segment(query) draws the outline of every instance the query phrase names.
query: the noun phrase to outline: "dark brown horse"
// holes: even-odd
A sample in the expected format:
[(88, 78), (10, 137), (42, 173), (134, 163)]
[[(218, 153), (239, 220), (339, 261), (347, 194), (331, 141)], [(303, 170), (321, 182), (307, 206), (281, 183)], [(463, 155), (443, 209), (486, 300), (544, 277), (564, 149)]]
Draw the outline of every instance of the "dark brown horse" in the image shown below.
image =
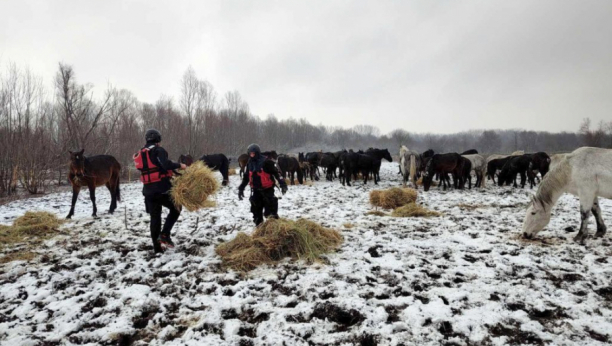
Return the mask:
[[(223, 186), (227, 186), (229, 183), (229, 164), (230, 160), (223, 154), (213, 154), (209, 155), (204, 155), (198, 159), (203, 162), (212, 170), (220, 172), (223, 178), (222, 183)], [(194, 161), (192, 156), (187, 154), (188, 155), (180, 155), (178, 162), (190, 166)]]
[(302, 169), (297, 159), (296, 158), (284, 155), (280, 155), (278, 158), (277, 164), (280, 169), (282, 177), (286, 179), (288, 175), (292, 186), (295, 184), (295, 173), (297, 173), (298, 180), (299, 184), (303, 184), (304, 180), (302, 179), (304, 178)]
[(427, 163), (423, 179), (424, 190), (428, 191), (431, 185), (433, 178), (436, 173), (440, 173), (440, 179), (444, 189), (446, 190), (448, 179), (448, 173), (452, 173), (454, 180), (454, 187), (463, 188), (463, 159), (458, 153), (448, 153), (446, 154), (436, 154), (432, 156)]
[(117, 160), (112, 156), (108, 155), (101, 155), (86, 157), (83, 155), (84, 149), (78, 152), (70, 152), (70, 169), (68, 178), (72, 186), (72, 198), (71, 209), (66, 219), (70, 219), (74, 214), (74, 210), (77, 198), (82, 187), (88, 187), (93, 207), (93, 217), (97, 217), (97, 210), (95, 198), (95, 188), (104, 185), (109, 189), (111, 196), (111, 201), (109, 213), (113, 213), (117, 206), (117, 201), (121, 201), (120, 194), (120, 174), (121, 166)]

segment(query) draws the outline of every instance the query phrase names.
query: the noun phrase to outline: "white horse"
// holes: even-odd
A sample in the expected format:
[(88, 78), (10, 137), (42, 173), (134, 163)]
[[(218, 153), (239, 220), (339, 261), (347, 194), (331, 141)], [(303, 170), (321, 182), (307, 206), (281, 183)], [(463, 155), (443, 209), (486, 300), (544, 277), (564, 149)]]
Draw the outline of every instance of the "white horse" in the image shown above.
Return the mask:
[(564, 192), (568, 192), (580, 198), (580, 205), (581, 223), (578, 235), (573, 239), (583, 245), (588, 235), (587, 230), (588, 218), (591, 211), (595, 217), (597, 225), (596, 237), (604, 237), (606, 230), (597, 197), (612, 198), (612, 149), (582, 147), (569, 154), (554, 155), (551, 159), (550, 170), (542, 180), (535, 197), (533, 197), (526, 214), (523, 225), (523, 233), (526, 238), (531, 238), (549, 223), (553, 207)]
[(415, 189), (418, 188), (416, 182), (416, 176), (417, 166), (421, 166), (421, 159), (419, 153), (414, 151), (409, 150), (407, 147), (402, 145), (400, 148), (399, 156), (400, 158), (400, 170), (402, 174), (403, 178), (403, 185), (406, 186), (408, 180), (410, 181)]
[(472, 166), (472, 170), (475, 172), (477, 179), (476, 186), (485, 188), (485, 179), (483, 179), (486, 174), (487, 166), (487, 162), (482, 155), (476, 154), (472, 154), (468, 155), (461, 155), (470, 161)]

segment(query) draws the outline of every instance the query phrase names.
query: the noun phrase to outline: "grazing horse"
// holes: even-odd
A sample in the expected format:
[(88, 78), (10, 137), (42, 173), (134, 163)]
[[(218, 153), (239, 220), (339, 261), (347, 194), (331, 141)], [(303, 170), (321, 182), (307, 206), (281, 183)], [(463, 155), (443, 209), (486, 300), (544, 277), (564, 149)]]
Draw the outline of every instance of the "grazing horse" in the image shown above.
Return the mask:
[(281, 171), (281, 175), (285, 178), (290, 177), (291, 185), (295, 184), (294, 178), (297, 171), (297, 175), (299, 184), (303, 184), (303, 172), (299, 162), (295, 157), (291, 157), (286, 155), (279, 155), (278, 157), (277, 164)]
[(455, 179), (454, 184), (455, 187), (462, 188), (463, 159), (458, 153), (449, 153), (445, 154), (435, 154), (429, 159), (426, 166), (423, 180), (424, 190), (428, 192), (435, 173), (439, 173), (444, 190), (446, 190), (448, 179), (448, 173), (451, 173)]
[[(220, 172), (223, 178), (222, 185), (226, 187), (229, 183), (229, 159), (223, 154), (213, 154), (209, 155), (203, 155), (199, 160), (205, 163), (211, 170)], [(192, 155), (180, 155), (178, 161), (180, 163), (190, 166), (194, 161)]]
[[(514, 188), (518, 187), (516, 183), (516, 175), (520, 173), (521, 181), (521, 188), (525, 187), (526, 180), (526, 176), (528, 172), (531, 161), (531, 155), (527, 154), (519, 156), (511, 156), (509, 159), (504, 165), (498, 177), (498, 186), (508, 185), (514, 181)], [(529, 178), (530, 188), (533, 188), (534, 182), (532, 177), (530, 174)]]
[(240, 177), (242, 178), (243, 175), (246, 171), (247, 164), (249, 159), (249, 156), (246, 154), (242, 154), (238, 157), (238, 161), (240, 172)]
[(417, 172), (420, 171), (421, 163), (421, 156), (415, 151), (410, 151), (407, 147), (402, 145), (400, 148), (399, 156), (400, 162), (400, 171), (403, 177), (403, 185), (406, 186), (407, 182), (410, 181), (415, 189), (419, 188), (418, 187), (416, 182), (417, 178)]
[(489, 180), (493, 180), (494, 185), (495, 183), (495, 175), (497, 171), (502, 169), (505, 163), (512, 157), (508, 155), (504, 155), (494, 154), (496, 155), (491, 155), (486, 159), (487, 165), (487, 176)]
[(469, 155), (478, 154), (478, 151), (475, 149), (472, 149), (465, 151), (459, 155), (465, 156), (463, 155)]
[(74, 215), (74, 209), (81, 187), (88, 186), (93, 207), (93, 217), (97, 217), (97, 211), (95, 195), (95, 188), (104, 185), (109, 189), (111, 196), (111, 201), (109, 213), (113, 213), (117, 206), (117, 201), (121, 201), (120, 192), (120, 174), (121, 166), (117, 160), (112, 156), (108, 155), (101, 155), (86, 157), (83, 155), (84, 149), (77, 152), (70, 152), (70, 165), (68, 178), (72, 186), (72, 199), (71, 208), (66, 218), (69, 219)]
[(319, 180), (318, 173), (318, 169), (323, 154), (320, 152), (309, 152), (304, 157), (305, 161), (309, 163), (311, 167), (310, 176), (311, 180)]
[(584, 244), (588, 235), (587, 226), (590, 212), (594, 215), (597, 226), (595, 237), (603, 237), (607, 229), (602, 218), (601, 210), (598, 201), (598, 197), (612, 198), (612, 149), (582, 147), (568, 154), (555, 155), (552, 159), (551, 168), (542, 181), (527, 210), (522, 229), (524, 237), (531, 238), (545, 227), (550, 221), (552, 209), (562, 194), (566, 192), (579, 197), (581, 221), (580, 229), (574, 241)]
[[(346, 183), (349, 186), (351, 186), (350, 182), (351, 176), (355, 175), (356, 176), (358, 172), (361, 172), (364, 179), (364, 184), (367, 184), (368, 177), (370, 172), (375, 168), (375, 158), (371, 156), (363, 154), (355, 153), (351, 151), (351, 152), (346, 153), (341, 156), (341, 163), (343, 166), (344, 172), (343, 177), (341, 180), (342, 184)], [(374, 179), (375, 184), (379, 183), (378, 182), (375, 174)]]
[(541, 175), (542, 179), (549, 170), (551, 159), (547, 153), (543, 152), (538, 152), (533, 154), (532, 155), (532, 161), (529, 169), (533, 172), (538, 171)]
[[(470, 190), (472, 185), (471, 182), (471, 177), (472, 165), (471, 161), (467, 158), (462, 156), (461, 158), (463, 162), (462, 165), (461, 179), (459, 180), (462, 189), (466, 187), (465, 186), (466, 181), (469, 181), (469, 188)], [(455, 177), (454, 180), (458, 180)]]
[[(469, 155), (461, 155), (470, 161), (471, 165), (471, 169), (475, 172), (476, 180), (475, 187), (484, 187), (485, 180), (484, 177), (486, 173), (487, 167), (486, 161), (482, 155), (476, 154)], [(469, 184), (471, 185), (471, 174), (468, 179), (470, 180)]]

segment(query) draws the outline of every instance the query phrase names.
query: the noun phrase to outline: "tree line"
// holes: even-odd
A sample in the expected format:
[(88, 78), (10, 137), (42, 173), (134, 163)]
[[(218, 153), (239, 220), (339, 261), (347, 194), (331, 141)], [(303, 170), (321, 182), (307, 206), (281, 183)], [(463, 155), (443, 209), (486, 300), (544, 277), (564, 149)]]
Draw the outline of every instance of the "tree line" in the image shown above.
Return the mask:
[(515, 150), (557, 152), (567, 152), (584, 145), (612, 148), (612, 122), (593, 125), (588, 118), (584, 120), (578, 132), (555, 133), (520, 130), (474, 130), (452, 134), (419, 134), (400, 129), (384, 134), (374, 125), (359, 125), (349, 128), (315, 125), (304, 119), (279, 120), (272, 113), (263, 119), (250, 112), (248, 104), (237, 91), (227, 92), (221, 96), (210, 82), (199, 78), (190, 66), (181, 77), (181, 89), (178, 97), (162, 96), (154, 103), (141, 102), (131, 91), (109, 85), (101, 93), (90, 84), (79, 82), (73, 66), (59, 63), (51, 91), (45, 87), (41, 79), (28, 70), (11, 63), (0, 75), (0, 197), (17, 193), (19, 187), (32, 194), (43, 193), (52, 184), (66, 183), (69, 150), (86, 149), (86, 155), (107, 154), (115, 156), (124, 167), (132, 166), (132, 154), (142, 146), (144, 133), (148, 128), (156, 128), (162, 133), (164, 146), (175, 160), (180, 154), (190, 154), (198, 158), (201, 154), (224, 153), (232, 158), (241, 154), (250, 143), (257, 143), (266, 150), (273, 149), (279, 152), (318, 151), (333, 151), (346, 148), (365, 149), (369, 147), (387, 148), (394, 154), (402, 144), (419, 151), (433, 149), (437, 152), (461, 151), (476, 148), (482, 153), (507, 153)]

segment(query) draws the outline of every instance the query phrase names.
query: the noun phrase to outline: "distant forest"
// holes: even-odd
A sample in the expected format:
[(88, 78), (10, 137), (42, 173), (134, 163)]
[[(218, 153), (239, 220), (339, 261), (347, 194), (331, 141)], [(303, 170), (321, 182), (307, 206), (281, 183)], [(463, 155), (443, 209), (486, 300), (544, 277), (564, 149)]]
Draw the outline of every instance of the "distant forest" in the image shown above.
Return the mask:
[(0, 74), (0, 197), (16, 193), (18, 186), (33, 194), (43, 192), (51, 184), (65, 182), (70, 150), (85, 149), (85, 155), (106, 154), (114, 155), (125, 168), (132, 165), (132, 154), (143, 145), (144, 132), (149, 128), (157, 128), (163, 134), (163, 145), (175, 161), (180, 154), (188, 153), (196, 157), (211, 153), (223, 153), (232, 158), (244, 152), (249, 143), (257, 143), (265, 150), (275, 150), (280, 153), (296, 153), (300, 151), (330, 151), (344, 149), (388, 148), (392, 153), (397, 153), (401, 144), (420, 152), (430, 149), (440, 152), (459, 152), (474, 148), (483, 154), (504, 153), (520, 150), (527, 152), (544, 151), (550, 153), (567, 152), (581, 146), (592, 146), (612, 148), (612, 122), (594, 124), (586, 117), (576, 132), (549, 133), (524, 130), (474, 130), (452, 134), (415, 134), (399, 128), (385, 135), (376, 126), (362, 125), (346, 128), (310, 124), (306, 119), (279, 120), (273, 115), (262, 118), (252, 114), (247, 103), (236, 90), (220, 96), (209, 82), (199, 78), (190, 66), (181, 77), (181, 89), (178, 98), (163, 96), (154, 104), (139, 101), (131, 91), (110, 86), (102, 93), (94, 93), (92, 85), (79, 82), (72, 66), (60, 63), (54, 81), (54, 89), (47, 90), (38, 76), (13, 64)]

